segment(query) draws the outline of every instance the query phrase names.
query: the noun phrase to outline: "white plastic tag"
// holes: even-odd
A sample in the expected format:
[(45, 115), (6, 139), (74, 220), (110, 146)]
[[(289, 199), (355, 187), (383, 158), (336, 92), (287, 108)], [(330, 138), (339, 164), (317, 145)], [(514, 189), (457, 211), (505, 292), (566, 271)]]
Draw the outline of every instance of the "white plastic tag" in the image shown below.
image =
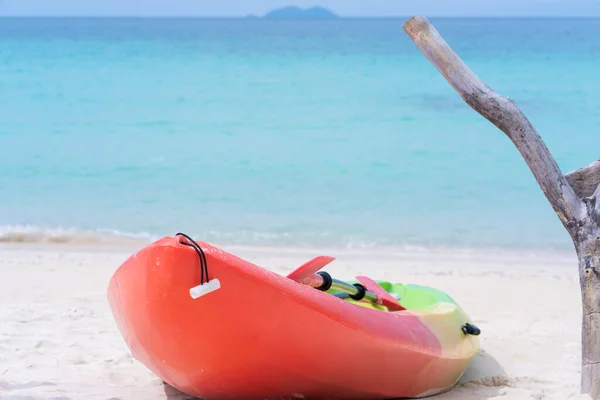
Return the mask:
[(190, 289), (190, 296), (194, 299), (196, 299), (219, 289), (220, 289), (220, 281), (216, 278), (204, 284), (195, 287)]

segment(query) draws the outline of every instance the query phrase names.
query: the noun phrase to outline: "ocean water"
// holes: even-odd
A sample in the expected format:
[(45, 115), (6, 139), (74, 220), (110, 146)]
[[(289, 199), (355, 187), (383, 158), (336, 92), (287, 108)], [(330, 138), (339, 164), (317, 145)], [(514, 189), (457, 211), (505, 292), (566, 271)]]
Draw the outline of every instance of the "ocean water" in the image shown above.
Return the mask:
[[(93, 240), (108, 234), (153, 238), (184, 231), (199, 240), (238, 244), (359, 247), (396, 246), (437, 246), (571, 249), (572, 243), (517, 150), (505, 135), (464, 103), (402, 31), (403, 19), (284, 22), (253, 20), (169, 19), (0, 19), (0, 240), (70, 240), (84, 234)], [(565, 173), (600, 158), (600, 19), (431, 19), (433, 23), (466, 63), (495, 90), (514, 99), (530, 118)]]

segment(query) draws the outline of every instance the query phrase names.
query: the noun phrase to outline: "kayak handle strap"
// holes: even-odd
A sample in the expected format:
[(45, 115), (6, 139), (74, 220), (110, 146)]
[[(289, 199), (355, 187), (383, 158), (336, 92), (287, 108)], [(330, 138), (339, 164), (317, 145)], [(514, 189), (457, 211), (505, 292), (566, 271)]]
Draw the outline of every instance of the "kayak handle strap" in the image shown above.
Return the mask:
[(183, 233), (178, 233), (174, 236), (180, 236), (188, 240), (186, 241), (179, 238), (179, 243), (185, 245), (194, 249), (198, 257), (200, 268), (200, 285), (190, 288), (189, 293), (192, 299), (196, 299), (222, 288), (219, 279), (215, 278), (211, 280), (209, 277), (208, 265), (205, 253), (201, 246), (189, 236)]

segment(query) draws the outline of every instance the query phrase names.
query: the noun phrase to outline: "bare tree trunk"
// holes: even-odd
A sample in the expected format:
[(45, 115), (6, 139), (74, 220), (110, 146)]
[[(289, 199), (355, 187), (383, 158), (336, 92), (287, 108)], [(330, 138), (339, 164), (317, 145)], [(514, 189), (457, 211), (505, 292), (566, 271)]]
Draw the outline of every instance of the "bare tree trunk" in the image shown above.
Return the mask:
[(578, 250), (581, 288), (583, 295), (582, 347), (582, 356), (581, 389), (582, 393), (588, 393), (595, 399), (600, 398), (600, 303), (599, 299), (600, 287), (600, 281), (598, 277), (600, 270), (599, 254), (597, 249), (595, 255), (589, 255), (591, 250), (583, 249)]
[(513, 101), (495, 92), (473, 73), (455, 53), (425, 17), (413, 17), (404, 24), (403, 28), (421, 51), (438, 70), (467, 104), (503, 131), (520, 152), (557, 215), (572, 238), (578, 258), (582, 299), (582, 356), (581, 391), (590, 395), (595, 399), (600, 400), (600, 201), (600, 159), (586, 167), (563, 176), (557, 164), (532, 124)]
[(600, 191), (598, 186), (595, 192), (591, 197), (584, 198), (589, 217), (585, 224), (581, 225), (573, 238), (579, 261), (580, 282), (582, 295), (583, 312), (582, 329), (582, 356), (581, 389), (582, 393), (588, 393), (595, 399), (600, 398), (600, 231), (598, 222), (599, 218), (600, 202), (597, 203), (597, 197)]

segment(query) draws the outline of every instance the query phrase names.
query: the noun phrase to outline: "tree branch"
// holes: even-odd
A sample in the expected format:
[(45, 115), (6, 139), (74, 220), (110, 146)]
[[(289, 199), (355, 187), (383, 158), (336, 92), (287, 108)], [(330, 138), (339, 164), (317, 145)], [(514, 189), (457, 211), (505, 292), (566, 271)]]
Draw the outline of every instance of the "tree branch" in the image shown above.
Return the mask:
[(572, 234), (576, 222), (586, 217), (584, 204), (566, 180), (549, 151), (533, 126), (513, 101), (495, 92), (469, 69), (466, 65), (455, 53), (425, 17), (413, 17), (402, 27), (417, 46), (457, 92), (466, 103), (505, 133), (517, 147), (558, 216), (567, 230)]
[(581, 198), (592, 196), (600, 184), (600, 159), (583, 168), (578, 169), (567, 174), (565, 176), (567, 180), (577, 195)]

